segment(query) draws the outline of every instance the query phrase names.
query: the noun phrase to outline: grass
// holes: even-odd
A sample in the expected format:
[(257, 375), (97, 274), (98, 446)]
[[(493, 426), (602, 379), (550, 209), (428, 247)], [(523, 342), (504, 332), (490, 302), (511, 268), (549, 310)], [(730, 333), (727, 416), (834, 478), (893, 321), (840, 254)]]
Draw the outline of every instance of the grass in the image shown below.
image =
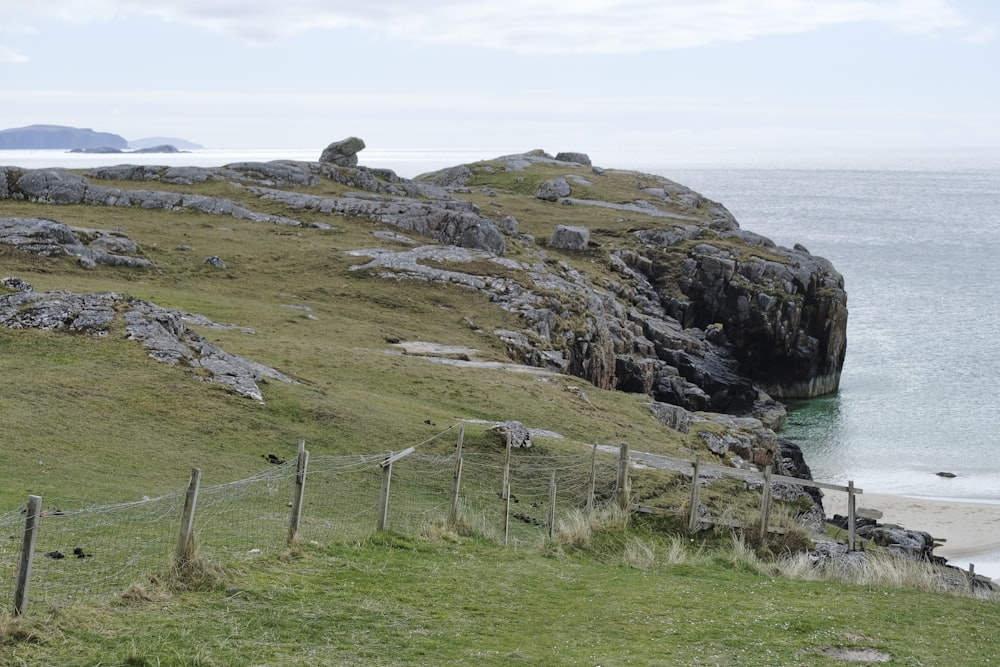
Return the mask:
[[(261, 205), (244, 191), (217, 182), (184, 189), (233, 198), (255, 209), (334, 224), (334, 230), (287, 228), (195, 213), (2, 202), (4, 216), (46, 216), (77, 227), (124, 228), (157, 269), (83, 268), (72, 258), (37, 258), (0, 246), (4, 275), (16, 275), (42, 290), (117, 292), (254, 330), (199, 331), (224, 349), (275, 367), (299, 382), (263, 384), (264, 405), (192, 378), (185, 368), (156, 364), (118, 328), (105, 338), (0, 328), (0, 401), (6, 457), (0, 472), (0, 512), (17, 511), (29, 493), (43, 496), (47, 507), (86, 507), (172, 493), (185, 487), (191, 467), (200, 467), (205, 485), (231, 482), (259, 472), (266, 453), (292, 460), (300, 438), (315, 456), (395, 451), (420, 442), (459, 420), (517, 421), (561, 434), (561, 439), (539, 437), (525, 457), (543, 468), (560, 456), (626, 440), (634, 450), (685, 456), (707, 450), (699, 437), (670, 430), (653, 419), (642, 396), (603, 391), (576, 378), (534, 376), (441, 365), (397, 353), (391, 341), (418, 340), (476, 348), (482, 360), (508, 359), (493, 329), (522, 329), (523, 323), (481, 295), (453, 286), (380, 280), (351, 271), (347, 249), (393, 244), (372, 236), (382, 225)], [(225, 567), (201, 558), (186, 573), (152, 572), (109, 602), (35, 609), (26, 618), (0, 617), (0, 665), (300, 665), (535, 664), (542, 665), (839, 664), (817, 652), (826, 647), (864, 646), (889, 652), (897, 664), (987, 664), (997, 652), (995, 603), (949, 595), (881, 563), (864, 572), (818, 571), (780, 547), (764, 560), (751, 542), (734, 543), (726, 531), (683, 536), (678, 523), (659, 517), (630, 522), (612, 512), (562, 514), (552, 543), (524, 530), (504, 550), (494, 519), (470, 503), (457, 527), (432, 521), (411, 535), (387, 534), (355, 542), (302, 543), (283, 553)], [(603, 247), (629, 244), (632, 227), (674, 224), (607, 209), (549, 204), (529, 196), (543, 179), (576, 172), (594, 184), (573, 194), (623, 202), (636, 198), (635, 176), (616, 171), (599, 178), (580, 168), (561, 166), (477, 176), (470, 198), (492, 217), (512, 214), (542, 245), (556, 223), (591, 225), (596, 247), (579, 253), (548, 250), (551, 262), (562, 261), (597, 278), (610, 277)], [(683, 507), (689, 487), (682, 476), (637, 471), (631, 483), (636, 500), (660, 508)], [(716, 511), (734, 504), (754, 508), (760, 497), (736, 482), (706, 488), (701, 500)], [(498, 453), (497, 444), (482, 426), (466, 428), (466, 451)], [(520, 278), (521, 274), (479, 261), (471, 271)], [(507, 256), (528, 259), (528, 246), (512, 240)], [(218, 271), (203, 264), (207, 255), (220, 255), (228, 267)], [(427, 445), (426, 454), (447, 454), (455, 441)], [(344, 188), (330, 183), (311, 190), (338, 194)], [(498, 196), (481, 194), (480, 185), (490, 185)], [(662, 257), (665, 273), (676, 257)]]
[(624, 537), (616, 549), (604, 540), (598, 558), (588, 550), (505, 549), (476, 537), (429, 539), (389, 533), (354, 544), (304, 545), (298, 552), (228, 574), (225, 584), (195, 593), (156, 585), (100, 606), (51, 610), (34, 617), (0, 622), (0, 655), (11, 664), (42, 665), (459, 665), (473, 662), (485, 665), (842, 665), (818, 652), (826, 648), (865, 647), (891, 654), (894, 665), (989, 664), (1000, 645), (992, 629), (999, 618), (997, 604), (870, 583), (847, 584), (826, 580), (792, 580), (761, 572), (752, 551), (735, 541), (725, 550), (706, 550), (652, 533)]

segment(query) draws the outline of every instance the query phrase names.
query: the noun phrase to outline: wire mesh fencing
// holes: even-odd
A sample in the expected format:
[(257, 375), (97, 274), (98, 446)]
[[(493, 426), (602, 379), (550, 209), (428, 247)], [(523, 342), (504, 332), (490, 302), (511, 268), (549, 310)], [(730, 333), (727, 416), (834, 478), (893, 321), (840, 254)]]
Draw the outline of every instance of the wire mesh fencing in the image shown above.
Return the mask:
[[(382, 529), (413, 536), (456, 519), (477, 533), (503, 541), (542, 541), (560, 518), (614, 497), (617, 480), (616, 457), (599, 454), (507, 456), (481, 452), (432, 457), (410, 450), (395, 454), (386, 452), (349, 456), (329, 456), (308, 460), (307, 471), (296, 461), (275, 465), (247, 479), (197, 488), (190, 547), (204, 560), (223, 566), (243, 563), (286, 550), (293, 538), (321, 543), (360, 541)], [(46, 498), (32, 532), (33, 543), (26, 582), (21, 558), (29, 538), (25, 507), (0, 516), (0, 600), (30, 597), (31, 605), (68, 605), (121, 594), (130, 587), (168, 570), (183, 547), (185, 514), (192, 489), (158, 497), (130, 503), (57, 510), (58, 502)], [(293, 516), (298, 485), (304, 484), (299, 518)]]

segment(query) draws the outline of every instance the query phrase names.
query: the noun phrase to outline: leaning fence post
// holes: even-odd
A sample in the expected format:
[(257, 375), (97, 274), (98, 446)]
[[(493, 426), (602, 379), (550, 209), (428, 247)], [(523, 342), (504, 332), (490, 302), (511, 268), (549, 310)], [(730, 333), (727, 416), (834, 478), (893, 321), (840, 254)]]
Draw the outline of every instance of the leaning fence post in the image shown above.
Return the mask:
[(595, 500), (596, 484), (596, 463), (598, 448), (596, 442), (593, 447), (591, 465), (589, 486), (586, 504), (586, 513), (589, 517), (593, 513)]
[(299, 444), (294, 493), (292, 503), (291, 521), (289, 531), (288, 540), (289, 544), (293, 544), (298, 540), (307, 470), (309, 457), (309, 453), (305, 448), (305, 440), (300, 440)]
[(179, 536), (175, 556), (176, 565), (181, 565), (187, 562), (193, 554), (193, 528), (196, 505), (200, 484), (201, 470), (197, 468), (192, 468), (191, 476), (185, 499)]
[(848, 545), (849, 551), (855, 551), (856, 511), (855, 507), (856, 501), (853, 481), (848, 481)]
[(456, 461), (453, 476), (452, 494), (448, 518), (448, 523), (453, 526), (457, 523), (458, 519), (459, 496), (463, 463), (462, 452), (464, 436), (464, 424), (460, 425), (456, 453)]
[(688, 530), (692, 533), (696, 531), (698, 520), (698, 507), (700, 503), (700, 494), (701, 488), (699, 480), (700, 474), (700, 455), (696, 455), (693, 465), (692, 478), (692, 485), (690, 498), (689, 519)]
[(549, 493), (549, 499), (547, 519), (547, 534), (548, 540), (552, 540), (554, 535), (556, 500), (557, 485), (556, 482), (556, 473), (554, 469), (551, 474)]
[(26, 512), (25, 528), (19, 562), (17, 576), (14, 605), (14, 613), (19, 616), (25, 613), (28, 601), (28, 595), (34, 551), (40, 523), (42, 498), (39, 496), (29, 495)]
[(618, 502), (621, 509), (627, 512), (629, 510), (630, 498), (630, 482), (628, 473), (629, 469), (629, 447), (628, 443), (623, 442), (620, 446), (618, 466), (618, 477), (617, 484)]
[(376, 530), (380, 532), (385, 530), (387, 521), (387, 511), (388, 505), (393, 463), (392, 452), (389, 452), (386, 458), (381, 465), (383, 473), (382, 478), (380, 498), (377, 520)]
[(766, 541), (768, 532), (768, 526), (772, 502), (772, 496), (771, 483), (772, 469), (770, 464), (765, 468), (761, 510), (760, 536), (762, 541)]

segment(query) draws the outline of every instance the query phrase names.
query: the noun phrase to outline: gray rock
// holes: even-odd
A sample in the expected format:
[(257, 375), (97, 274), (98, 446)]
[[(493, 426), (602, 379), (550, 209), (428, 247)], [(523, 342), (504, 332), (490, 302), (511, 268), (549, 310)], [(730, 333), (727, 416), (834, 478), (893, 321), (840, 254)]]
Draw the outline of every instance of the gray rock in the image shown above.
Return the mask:
[(650, 408), (658, 420), (666, 426), (681, 433), (689, 433), (692, 418), (691, 413), (682, 407), (675, 405), (657, 402), (650, 403)]
[(365, 144), (362, 139), (355, 137), (348, 137), (348, 138), (332, 143), (326, 147), (319, 158), (319, 162), (324, 163), (330, 163), (338, 166), (351, 167), (355, 167), (358, 163), (358, 159), (356, 154), (365, 148)]
[(585, 227), (562, 225), (557, 225), (553, 231), (549, 241), (549, 246), (555, 248), (574, 250), (585, 250), (589, 242), (589, 229)]
[(110, 293), (78, 294), (66, 291), (42, 292), (27, 291), (0, 296), (0, 325), (15, 329), (31, 328), (106, 336), (117, 319), (123, 317), (128, 338), (140, 342), (148, 351), (150, 357), (162, 362), (204, 369), (208, 381), (220, 383), (248, 398), (264, 401), (257, 381), (268, 378), (284, 382), (295, 382), (291, 378), (271, 368), (236, 355), (232, 355), (209, 343), (185, 324), (186, 318), (209, 323), (205, 318), (161, 308), (149, 302)]
[(471, 204), (448, 201), (440, 202), (426, 202), (403, 199), (387, 199), (369, 200), (352, 197), (327, 197), (260, 188), (251, 188), (263, 200), (279, 201), (293, 208), (367, 219), (418, 233), (441, 242), (468, 248), (479, 248), (499, 255), (504, 253), (505, 240), (494, 222), (479, 215)]
[(153, 263), (146, 259), (134, 256), (139, 252), (136, 244), (122, 233), (105, 230), (71, 228), (57, 221), (45, 218), (0, 218), (0, 242), (17, 248), (22, 251), (43, 256), (57, 256), (66, 255), (78, 257), (81, 263), (88, 268), (93, 268), (98, 264), (113, 266), (128, 266), (138, 268), (153, 268)]
[(219, 257), (214, 255), (207, 257), (204, 263), (218, 269), (224, 269), (226, 266), (225, 262)]
[(0, 285), (2, 285), (8, 289), (19, 292), (29, 292), (33, 291), (33, 286), (20, 278), (13, 276), (9, 276), (0, 280)]
[(562, 162), (569, 162), (587, 166), (592, 166), (591, 159), (585, 153), (573, 152), (560, 152), (555, 156), (555, 160)]
[(568, 197), (571, 193), (571, 189), (566, 179), (561, 177), (546, 180), (541, 184), (535, 193), (535, 197), (542, 200), (554, 202), (563, 197)]
[(511, 447), (520, 448), (530, 448), (532, 445), (531, 435), (528, 428), (522, 423), (518, 421), (507, 420), (494, 426), (489, 430), (502, 434), (505, 438), (510, 437)]
[(469, 167), (465, 165), (459, 165), (454, 167), (433, 173), (420, 178), (440, 187), (449, 188), (462, 187), (473, 178), (473, 173)]

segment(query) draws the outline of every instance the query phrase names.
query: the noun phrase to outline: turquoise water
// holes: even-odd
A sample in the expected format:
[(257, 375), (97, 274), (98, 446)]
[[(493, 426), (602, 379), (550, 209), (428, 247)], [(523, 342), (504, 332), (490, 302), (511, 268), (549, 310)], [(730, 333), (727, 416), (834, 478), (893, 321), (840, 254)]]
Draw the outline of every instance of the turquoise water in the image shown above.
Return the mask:
[[(1000, 254), (1000, 161), (995, 156), (986, 164), (949, 161), (947, 169), (936, 165), (890, 169), (658, 169), (654, 170), (726, 205), (745, 229), (760, 233), (785, 246), (801, 243), (813, 253), (830, 259), (845, 278), (849, 307), (848, 350), (839, 393), (795, 405), (782, 434), (800, 443), (817, 480), (852, 481), (867, 491), (957, 499), (1000, 501), (1000, 352), (1000, 276), (996, 262)], [(939, 470), (955, 473), (954, 480), (936, 476)]]

